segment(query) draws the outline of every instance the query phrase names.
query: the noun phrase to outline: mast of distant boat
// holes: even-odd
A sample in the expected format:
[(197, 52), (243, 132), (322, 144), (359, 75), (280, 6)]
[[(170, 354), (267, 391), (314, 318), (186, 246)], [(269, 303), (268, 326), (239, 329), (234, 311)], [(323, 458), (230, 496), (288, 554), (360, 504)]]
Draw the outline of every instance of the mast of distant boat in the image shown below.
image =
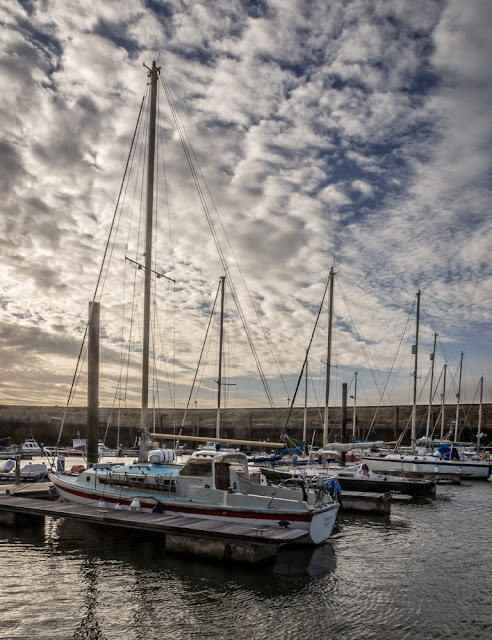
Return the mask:
[(223, 332), (224, 310), (224, 298), (225, 280), (225, 276), (221, 276), (220, 280), (221, 290), (221, 299), (220, 322), (219, 352), (218, 377), (217, 383), (218, 385), (217, 410), (216, 431), (216, 438), (220, 438), (221, 391), (222, 385), (222, 367), (223, 345)]
[(419, 329), (420, 303), (420, 297), (421, 293), (419, 289), (417, 293), (416, 327), (416, 336), (415, 345), (413, 345), (413, 352), (415, 356), (413, 377), (414, 375), (413, 398), (412, 423), (411, 444), (411, 449), (412, 453), (415, 453), (416, 434), (416, 419), (417, 397), (417, 382), (418, 360), (418, 351)]
[(331, 352), (332, 328), (333, 306), (334, 280), (334, 270), (332, 265), (330, 272), (329, 310), (328, 311), (328, 325), (327, 348), (326, 377), (325, 400), (324, 422), (323, 429), (323, 446), (328, 442), (328, 411), (330, 387)]
[(459, 416), (460, 406), (461, 385), (462, 379), (462, 374), (463, 352), (461, 352), (459, 371), (459, 377), (457, 399), (456, 418), (455, 423), (454, 438), (454, 442), (458, 441)]
[(481, 434), (482, 414), (483, 392), (483, 375), (480, 380), (480, 398), (478, 416), (478, 420), (477, 443), (477, 454), (480, 450), (480, 444), (482, 433)]
[(153, 203), (156, 120), (157, 81), (160, 73), (160, 69), (153, 60), (152, 67), (149, 71), (151, 89), (150, 94), (150, 111), (148, 139), (146, 220), (145, 251), (144, 309), (143, 324), (142, 388), (141, 409), (141, 436), (139, 450), (139, 462), (146, 462), (147, 453), (149, 378), (149, 358), (150, 346), (149, 342), (150, 330), (150, 315), (152, 260)]
[(433, 351), (431, 355), (431, 370), (430, 389), (428, 410), (427, 415), (426, 438), (429, 438), (430, 430), (431, 413), (432, 409), (433, 391), (434, 367), (435, 362), (436, 342), (438, 334), (436, 331), (434, 335), (434, 340)]
[(303, 446), (306, 447), (307, 431), (307, 415), (308, 393), (308, 362), (306, 354), (305, 371), (305, 391), (304, 408), (303, 431)]
[(441, 397), (442, 398), (441, 421), (441, 429), (440, 436), (441, 442), (444, 438), (445, 416), (445, 406), (446, 386), (446, 382), (447, 364), (444, 364), (443, 369), (443, 389)]
[(355, 395), (351, 396), (354, 400), (353, 413), (353, 420), (352, 431), (353, 435), (352, 438), (354, 443), (357, 439), (356, 419), (357, 397), (357, 377), (358, 373), (356, 371), (354, 374), (354, 394)]

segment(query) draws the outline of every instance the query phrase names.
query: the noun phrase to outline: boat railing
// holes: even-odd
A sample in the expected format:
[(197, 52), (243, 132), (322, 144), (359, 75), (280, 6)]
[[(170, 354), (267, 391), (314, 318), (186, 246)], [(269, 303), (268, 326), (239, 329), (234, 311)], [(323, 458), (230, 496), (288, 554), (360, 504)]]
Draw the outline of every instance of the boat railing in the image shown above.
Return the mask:
[[(286, 487), (284, 486), (291, 482), (289, 478), (288, 480), (283, 481), (276, 485), (275, 490), (273, 493), (267, 506), (267, 509), (271, 509), (273, 501), (277, 495), (280, 489)], [(308, 498), (304, 484), (303, 482), (302, 484), (298, 485), (302, 492), (302, 498), (298, 501), (303, 502), (308, 502)]]
[(124, 476), (116, 477), (110, 476), (106, 478), (99, 478), (99, 483), (109, 485), (113, 487), (130, 488), (146, 488), (162, 492), (167, 492), (168, 494), (177, 492), (177, 481), (170, 477), (168, 478), (161, 476), (155, 477), (154, 481), (150, 482), (145, 476), (133, 476), (135, 477)]

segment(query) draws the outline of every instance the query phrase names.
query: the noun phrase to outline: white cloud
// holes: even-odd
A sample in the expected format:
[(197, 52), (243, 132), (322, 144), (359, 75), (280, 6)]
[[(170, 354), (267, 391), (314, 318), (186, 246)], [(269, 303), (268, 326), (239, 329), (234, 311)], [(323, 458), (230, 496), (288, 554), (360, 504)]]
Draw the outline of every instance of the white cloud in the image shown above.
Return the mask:
[[(76, 356), (89, 300), (92, 296), (146, 79), (142, 64), (157, 60), (173, 93), (223, 223), (205, 193), (219, 239), (255, 336), (263, 334), (233, 261), (234, 251), (284, 374), (298, 375), (333, 256), (340, 268), (340, 279), (378, 367), (388, 373), (418, 287), (432, 316), (423, 321), (423, 346), (431, 340), (434, 321), (456, 360), (466, 335), (472, 353), (478, 352), (473, 327), (490, 336), (492, 292), (488, 251), (492, 243), (489, 209), (491, 128), (490, 11), (487, 2), (374, 2), (274, 2), (250, 8), (242, 3), (170, 2), (160, 14), (143, 3), (82, 3), (51, 0), (24, 10), (18, 3), (5, 3), (0, 12), (4, 37), (0, 65), (0, 82), (9, 89), (0, 95), (2, 208), (0, 224), (2, 263), (0, 328), (5, 402), (63, 402), (64, 383), (71, 380), (70, 363)], [(176, 375), (182, 404), (201, 347), (207, 314), (222, 267), (186, 166), (167, 108), (163, 130), (177, 292), (159, 284), (162, 299), (177, 309), (176, 327), (161, 319), (169, 368), (174, 366), (170, 342), (176, 341)], [(338, 376), (350, 376), (354, 367), (369, 369), (344, 305), (337, 299)], [(104, 300), (105, 352), (110, 378), (118, 378), (120, 325), (110, 329), (110, 320), (117, 318), (123, 294), (109, 273)], [(160, 267), (170, 273), (172, 264), (163, 221), (157, 254)], [(256, 366), (242, 337), (237, 362), (252, 377)], [(278, 374), (265, 344), (260, 349), (269, 378)], [(114, 257), (124, 262), (120, 251), (127, 229), (123, 220)], [(407, 381), (395, 387), (395, 401), (407, 401)], [(164, 183), (160, 182), (159, 210), (167, 213)], [(126, 191), (125, 210), (131, 209), (133, 186)], [(265, 403), (245, 390), (244, 402)], [(314, 359), (321, 360), (323, 348), (321, 338)], [(134, 172), (143, 162), (136, 156)]]

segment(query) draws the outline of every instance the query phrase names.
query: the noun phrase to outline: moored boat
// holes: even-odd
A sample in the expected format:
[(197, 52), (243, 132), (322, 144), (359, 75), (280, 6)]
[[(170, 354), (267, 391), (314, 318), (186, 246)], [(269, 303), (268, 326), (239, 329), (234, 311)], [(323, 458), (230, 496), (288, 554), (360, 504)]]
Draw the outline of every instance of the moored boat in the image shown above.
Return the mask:
[[(37, 482), (47, 480), (48, 468), (46, 463), (32, 463), (30, 462), (19, 468), (18, 479), (21, 481), (35, 481)], [(0, 480), (5, 481), (12, 482), (16, 480), (16, 471), (14, 468), (15, 465), (14, 461), (9, 461), (14, 463), (10, 468), (4, 467), (2, 470), (2, 466), (0, 463)]]
[(415, 497), (422, 497), (434, 495), (436, 491), (437, 479), (426, 479), (414, 477), (409, 477), (372, 472), (365, 463), (352, 467), (346, 467), (335, 472), (342, 490), (359, 491), (388, 492), (396, 492), (401, 493)]
[(452, 448), (451, 456), (436, 451), (432, 454), (405, 454), (393, 453), (382, 456), (372, 455), (361, 455), (361, 461), (367, 464), (372, 471), (384, 473), (396, 473), (430, 475), (456, 475), (462, 478), (477, 479), (486, 479), (490, 476), (492, 468), (490, 461), (478, 459), (474, 460), (463, 458), (456, 449)]
[(38, 456), (43, 454), (44, 445), (39, 445), (37, 441), (31, 438), (26, 440), (21, 447), (21, 452), (24, 457), (28, 455), (33, 456)]
[(291, 481), (313, 482), (319, 479), (337, 479), (342, 491), (354, 491), (376, 493), (399, 493), (416, 497), (428, 497), (435, 494), (437, 479), (426, 479), (413, 477), (383, 474), (378, 474), (371, 471), (365, 463), (353, 466), (342, 466), (336, 465), (325, 467), (313, 466), (302, 469), (280, 467), (270, 468), (260, 467), (261, 471), (270, 482)]
[[(153, 175), (155, 155), (155, 122), (157, 98), (157, 81), (161, 70), (154, 63), (149, 71), (150, 81), (150, 100), (148, 136), (146, 231), (145, 240), (145, 265), (138, 265), (144, 272), (144, 302), (142, 330), (142, 381), (139, 462), (130, 465), (99, 463), (78, 472), (57, 472), (49, 475), (62, 500), (96, 507), (103, 504), (113, 509), (144, 511), (166, 511), (197, 518), (250, 524), (252, 528), (266, 525), (301, 529), (309, 533), (303, 541), (313, 544), (321, 544), (330, 536), (340, 506), (322, 483), (316, 490), (307, 490), (303, 487), (269, 486), (260, 473), (250, 473), (246, 454), (235, 451), (218, 451), (213, 448), (196, 452), (182, 465), (176, 464), (174, 451), (158, 449), (148, 452), (147, 441), (148, 434), (150, 333), (152, 278), (161, 276), (153, 268), (152, 256), (153, 238)], [(220, 402), (218, 402), (217, 434), (220, 427)], [(93, 452), (89, 450), (87, 460), (91, 463)], [(223, 296), (225, 276), (221, 287)], [(218, 391), (221, 386), (219, 371)]]
[(240, 452), (196, 451), (184, 465), (176, 465), (172, 450), (156, 450), (149, 453), (149, 462), (128, 465), (98, 464), (77, 474), (67, 473), (50, 474), (50, 478), (62, 500), (76, 503), (97, 506), (103, 502), (107, 508), (150, 512), (155, 511), (171, 512), (192, 517), (231, 522), (249, 523), (253, 527), (269, 525), (306, 530), (309, 535), (303, 542), (317, 544), (324, 542), (330, 536), (340, 504), (329, 495), (327, 487), (323, 485), (315, 490), (307, 490), (301, 487), (270, 486), (259, 473), (250, 472), (246, 455)]

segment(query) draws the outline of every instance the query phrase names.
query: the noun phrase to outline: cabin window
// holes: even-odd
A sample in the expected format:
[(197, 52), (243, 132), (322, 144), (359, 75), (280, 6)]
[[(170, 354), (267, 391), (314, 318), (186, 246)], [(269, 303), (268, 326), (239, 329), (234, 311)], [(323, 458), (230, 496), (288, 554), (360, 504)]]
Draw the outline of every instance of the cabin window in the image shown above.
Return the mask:
[(242, 464), (241, 464), (237, 462), (230, 465), (232, 471), (236, 472), (239, 475), (244, 476), (248, 476), (248, 472), (247, 471)]
[(185, 476), (191, 476), (210, 477), (212, 474), (212, 460), (190, 460), (181, 470), (178, 475)]

